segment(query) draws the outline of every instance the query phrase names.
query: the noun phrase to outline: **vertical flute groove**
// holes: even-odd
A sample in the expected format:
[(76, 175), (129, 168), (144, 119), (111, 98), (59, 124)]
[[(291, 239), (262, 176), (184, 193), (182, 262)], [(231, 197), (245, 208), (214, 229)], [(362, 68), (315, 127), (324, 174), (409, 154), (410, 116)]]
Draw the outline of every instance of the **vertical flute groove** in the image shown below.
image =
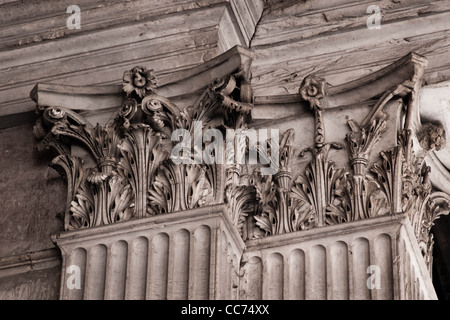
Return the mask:
[(169, 258), (169, 236), (165, 233), (160, 233), (153, 237), (151, 243), (151, 247), (149, 248), (150, 262), (148, 268), (148, 273), (147, 298), (153, 300), (162, 300), (167, 299)]

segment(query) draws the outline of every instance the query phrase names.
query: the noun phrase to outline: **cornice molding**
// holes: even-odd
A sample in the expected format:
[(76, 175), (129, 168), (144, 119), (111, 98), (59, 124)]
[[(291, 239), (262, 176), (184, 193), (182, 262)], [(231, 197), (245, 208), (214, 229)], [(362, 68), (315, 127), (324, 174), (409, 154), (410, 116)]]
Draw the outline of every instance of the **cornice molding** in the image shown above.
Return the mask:
[[(353, 104), (372, 99), (383, 94), (387, 90), (406, 81), (412, 81), (416, 87), (416, 90), (420, 88), (423, 75), (428, 62), (424, 56), (412, 52), (403, 57), (391, 64), (377, 71), (349, 82), (336, 86), (329, 86), (327, 95), (324, 99), (326, 108), (335, 108)], [(255, 104), (285, 104), (294, 103), (304, 100), (298, 92), (294, 94), (290, 94), (267, 96), (255, 96)]]
[[(249, 50), (239, 46), (235, 46), (226, 52), (202, 64), (189, 69), (171, 73), (171, 75), (160, 77), (156, 74), (158, 81), (158, 93), (168, 98), (176, 98), (180, 96), (185, 96), (203, 90), (215, 79), (225, 77), (231, 72), (236, 71), (240, 69), (249, 71), (249, 67), (253, 57), (253, 53)], [(46, 83), (37, 83), (30, 93), (31, 98), (37, 105), (58, 106), (74, 110), (91, 111), (96, 111), (118, 107), (121, 105), (123, 96), (122, 91), (122, 85), (84, 86), (76, 86)]]
[[(97, 9), (94, 3), (80, 3), (84, 21), (81, 30), (68, 30), (65, 24), (67, 18), (66, 7), (62, 2), (54, 3), (42, 3), (32, 14), (39, 26), (31, 29), (28, 20), (24, 31), (20, 26), (7, 27), (5, 35), (11, 32), (15, 35), (6, 40), (12, 41), (19, 36), (25, 43), (0, 51), (0, 68), (3, 76), (0, 82), (0, 128), (6, 128), (28, 123), (33, 107), (27, 96), (36, 82), (57, 84), (100, 85), (107, 83), (121, 83), (116, 75), (138, 63), (156, 66), (160, 79), (160, 85), (177, 82), (176, 77), (190, 78), (183, 73), (191, 71), (192, 66), (215, 62), (214, 58), (237, 45), (247, 47), (262, 13), (263, 0), (219, 0), (215, 1), (186, 1), (182, 3), (150, 5), (144, 1), (130, 2), (117, 1)], [(1, 14), (8, 15), (23, 9), (25, 19), (30, 13), (29, 6), (22, 4), (10, 4)], [(47, 18), (51, 21), (57, 19), (56, 25), (52, 25), (52, 30), (50, 36), (48, 29), (40, 30), (39, 22), (45, 24), (49, 22)], [(126, 6), (125, 16), (117, 17), (117, 6)], [(100, 16), (100, 21), (87, 22), (94, 16)], [(165, 92), (165, 96), (172, 96), (171, 92)], [(38, 42), (28, 43), (31, 38)], [(108, 16), (107, 22), (101, 21)]]

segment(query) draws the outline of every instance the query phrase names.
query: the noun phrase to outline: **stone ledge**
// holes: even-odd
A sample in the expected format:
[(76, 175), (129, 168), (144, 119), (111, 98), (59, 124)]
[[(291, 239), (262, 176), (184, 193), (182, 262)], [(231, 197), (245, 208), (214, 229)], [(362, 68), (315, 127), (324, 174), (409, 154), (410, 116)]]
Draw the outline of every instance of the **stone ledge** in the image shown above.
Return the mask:
[(61, 265), (61, 256), (59, 250), (55, 248), (24, 254), (5, 257), (0, 258), (0, 278), (44, 269), (48, 269), (57, 266)]
[(243, 250), (245, 245), (237, 231), (230, 220), (229, 216), (225, 212), (225, 204), (215, 205), (184, 211), (170, 213), (147, 218), (138, 219), (105, 226), (95, 227), (73, 231), (65, 231), (52, 236), (52, 240), (59, 245), (67, 245), (100, 239), (112, 236), (125, 235), (135, 232), (140, 232), (152, 228), (157, 228), (161, 229), (174, 225), (179, 226), (180, 223), (187, 223), (199, 221), (205, 222), (210, 219), (215, 219), (218, 217), (222, 217), (234, 240)]
[(274, 247), (280, 247), (289, 243), (310, 240), (324, 239), (324, 238), (337, 236), (345, 234), (350, 234), (369, 230), (375, 227), (379, 227), (392, 225), (392, 221), (398, 221), (399, 225), (404, 225), (411, 224), (408, 219), (407, 215), (404, 213), (387, 215), (374, 218), (328, 226), (321, 227), (289, 233), (267, 237), (259, 239), (249, 240), (246, 241), (246, 250), (249, 251), (257, 249), (258, 250)]
[[(158, 82), (159, 83), (158, 94), (170, 98), (191, 94), (208, 86), (214, 79), (223, 77), (241, 68), (248, 69), (251, 63), (253, 55), (251, 51), (239, 46), (235, 46), (226, 52), (207, 62), (191, 68), (187, 70), (182, 70), (162, 77)], [(95, 111), (106, 109), (116, 108), (120, 106), (122, 102), (122, 85), (82, 86), (65, 85), (49, 83), (37, 83), (29, 95), (37, 104), (45, 106), (56, 106), (63, 107), (74, 110)], [(12, 111), (4, 110), (0, 110), (0, 118), (13, 114)], [(0, 128), (13, 127), (15, 123), (5, 124)]]

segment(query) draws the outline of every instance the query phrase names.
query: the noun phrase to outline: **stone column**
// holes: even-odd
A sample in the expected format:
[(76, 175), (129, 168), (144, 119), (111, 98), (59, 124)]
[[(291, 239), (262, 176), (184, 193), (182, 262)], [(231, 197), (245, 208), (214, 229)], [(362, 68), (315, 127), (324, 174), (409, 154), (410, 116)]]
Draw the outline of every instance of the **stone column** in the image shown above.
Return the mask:
[(273, 299), (344, 300), (437, 299), (432, 282), (421, 254), (408, 217), (403, 215), (362, 220), (342, 225), (327, 226), (310, 230), (277, 235), (272, 237), (248, 241), (242, 263), (243, 267), (240, 294), (240, 299)]
[[(61, 299), (131, 299), (135, 300), (148, 299), (230, 299), (237, 296), (233, 294), (233, 287), (237, 286), (237, 271), (244, 244), (226, 216), (222, 204), (211, 207), (158, 216), (77, 231), (64, 232), (53, 239), (61, 250), (63, 259), (62, 268)], [(80, 288), (74, 288), (75, 280), (79, 276)]]

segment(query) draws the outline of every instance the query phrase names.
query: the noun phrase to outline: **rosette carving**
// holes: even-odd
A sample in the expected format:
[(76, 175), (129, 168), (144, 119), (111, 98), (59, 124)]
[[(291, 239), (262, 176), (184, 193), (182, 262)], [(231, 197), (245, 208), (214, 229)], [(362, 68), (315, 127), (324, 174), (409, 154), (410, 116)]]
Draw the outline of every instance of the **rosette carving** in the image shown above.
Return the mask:
[(142, 66), (135, 66), (132, 70), (124, 72), (123, 79), (123, 90), (128, 97), (134, 93), (140, 98), (144, 98), (147, 94), (155, 91), (157, 87), (156, 77), (153, 70), (147, 70), (147, 68)]
[(308, 75), (310, 76), (305, 77), (300, 86), (299, 93), (302, 99), (309, 102), (311, 109), (321, 108), (321, 99), (326, 95), (327, 89), (327, 84), (324, 79), (312, 75)]

